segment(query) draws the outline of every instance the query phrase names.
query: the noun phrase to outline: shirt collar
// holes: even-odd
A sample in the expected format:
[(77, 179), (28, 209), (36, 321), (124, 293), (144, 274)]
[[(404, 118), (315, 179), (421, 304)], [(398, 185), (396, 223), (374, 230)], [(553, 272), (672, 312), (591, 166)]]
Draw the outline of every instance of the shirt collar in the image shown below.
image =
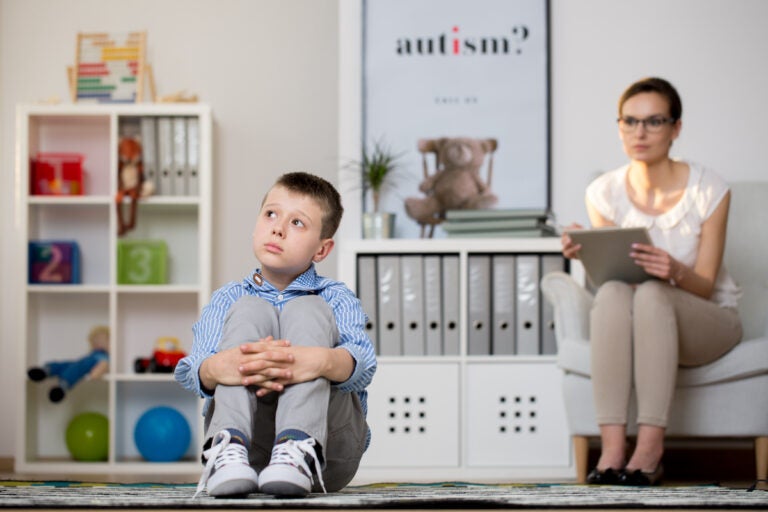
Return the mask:
[[(313, 262), (307, 270), (294, 279), (284, 291), (292, 291), (296, 290), (307, 291), (315, 291), (323, 288), (323, 280), (317, 274), (314, 263)], [(267, 281), (261, 274), (261, 268), (256, 268), (252, 274), (244, 279), (246, 284), (258, 290), (276, 290), (275, 286)]]

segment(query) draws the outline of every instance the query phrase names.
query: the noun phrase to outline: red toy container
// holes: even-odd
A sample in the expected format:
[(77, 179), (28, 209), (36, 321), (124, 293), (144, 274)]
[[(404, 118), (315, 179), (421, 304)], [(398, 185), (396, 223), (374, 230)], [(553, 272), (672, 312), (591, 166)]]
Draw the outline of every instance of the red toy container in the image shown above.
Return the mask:
[(31, 161), (31, 195), (83, 195), (83, 171), (82, 164), (84, 155), (76, 153), (38, 153)]

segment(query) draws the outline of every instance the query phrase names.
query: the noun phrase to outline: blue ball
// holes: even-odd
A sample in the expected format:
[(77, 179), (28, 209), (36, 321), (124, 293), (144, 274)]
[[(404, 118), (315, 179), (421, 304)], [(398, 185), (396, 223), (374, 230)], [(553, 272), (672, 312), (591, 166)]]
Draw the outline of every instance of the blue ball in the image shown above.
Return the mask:
[(137, 422), (134, 431), (134, 440), (139, 452), (145, 460), (152, 462), (174, 462), (183, 457), (189, 447), (191, 436), (191, 431), (188, 423), (182, 414), (175, 409), (165, 406), (158, 406), (144, 412)]

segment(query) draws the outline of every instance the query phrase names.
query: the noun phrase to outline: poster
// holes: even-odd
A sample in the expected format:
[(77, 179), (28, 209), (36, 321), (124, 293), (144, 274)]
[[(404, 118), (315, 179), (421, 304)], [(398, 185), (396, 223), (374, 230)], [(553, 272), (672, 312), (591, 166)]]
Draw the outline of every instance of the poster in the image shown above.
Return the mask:
[[(395, 237), (414, 238), (421, 236), (420, 225), (405, 214), (404, 201), (409, 198), (425, 198), (418, 185), (425, 179), (423, 157), (427, 157), (429, 172), (434, 172), (435, 160), (418, 149), (419, 140), (459, 137), (496, 140), (496, 150), (487, 155), (479, 174), (486, 180), (487, 166), (492, 155), (493, 172), (490, 187), (497, 200), (493, 208), (549, 208), (549, 69), (548, 0), (363, 0), (363, 144), (370, 149), (378, 141), (400, 155), (395, 184), (383, 194), (381, 210), (396, 213)], [(444, 237), (445, 233), (438, 226), (433, 237)]]

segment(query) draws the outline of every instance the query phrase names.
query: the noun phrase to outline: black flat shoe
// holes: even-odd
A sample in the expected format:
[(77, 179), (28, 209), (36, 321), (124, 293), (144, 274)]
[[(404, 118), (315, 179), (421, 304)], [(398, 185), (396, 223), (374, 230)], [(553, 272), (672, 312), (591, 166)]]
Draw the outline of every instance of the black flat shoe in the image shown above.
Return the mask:
[(653, 472), (644, 472), (639, 469), (632, 471), (625, 470), (620, 474), (619, 483), (620, 485), (633, 486), (653, 486), (660, 485), (663, 474), (663, 467), (660, 462), (659, 464)]
[(593, 485), (618, 485), (622, 474), (621, 470), (616, 470), (612, 468), (608, 468), (602, 471), (596, 467), (591, 470), (587, 477), (587, 483)]

